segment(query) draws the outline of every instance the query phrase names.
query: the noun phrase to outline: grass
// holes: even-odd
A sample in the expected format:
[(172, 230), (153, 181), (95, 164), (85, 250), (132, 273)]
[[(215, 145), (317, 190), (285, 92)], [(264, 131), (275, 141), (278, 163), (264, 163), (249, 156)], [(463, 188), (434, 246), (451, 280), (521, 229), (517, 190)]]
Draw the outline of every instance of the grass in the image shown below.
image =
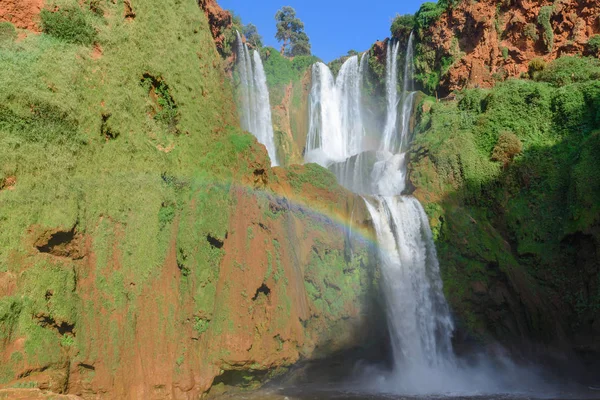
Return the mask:
[(42, 31), (47, 34), (70, 43), (89, 46), (95, 41), (97, 33), (94, 27), (90, 21), (94, 14), (84, 12), (78, 5), (71, 5), (57, 10), (44, 9), (40, 12)]

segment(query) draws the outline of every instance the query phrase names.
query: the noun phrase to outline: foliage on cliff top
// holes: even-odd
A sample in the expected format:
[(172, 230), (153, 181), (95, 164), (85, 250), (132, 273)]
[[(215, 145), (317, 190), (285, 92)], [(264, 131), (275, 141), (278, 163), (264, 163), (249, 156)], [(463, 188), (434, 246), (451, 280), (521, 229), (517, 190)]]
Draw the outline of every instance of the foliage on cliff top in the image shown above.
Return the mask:
[(285, 94), (285, 88), (291, 83), (299, 82), (307, 71), (315, 62), (320, 61), (316, 56), (297, 56), (291, 59), (282, 55), (275, 49), (271, 47), (267, 47), (260, 50), (270, 95), (270, 100), (272, 105), (280, 104)]
[(399, 38), (408, 37), (410, 33), (415, 27), (416, 19), (414, 15), (410, 14), (404, 15), (397, 15), (394, 19), (390, 28), (391, 32), (393, 38)]

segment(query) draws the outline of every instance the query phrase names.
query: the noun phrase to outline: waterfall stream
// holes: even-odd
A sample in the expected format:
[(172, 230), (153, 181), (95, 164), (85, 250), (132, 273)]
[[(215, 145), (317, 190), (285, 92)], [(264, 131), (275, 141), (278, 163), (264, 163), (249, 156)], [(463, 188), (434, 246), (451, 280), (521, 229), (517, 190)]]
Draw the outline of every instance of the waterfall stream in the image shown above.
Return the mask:
[(243, 129), (250, 132), (257, 138), (260, 143), (264, 144), (270, 157), (272, 166), (278, 165), (276, 148), (274, 141), (274, 136), (269, 95), (266, 78), (260, 54), (255, 50), (251, 52), (246, 44), (244, 44), (238, 31), (237, 36), (238, 49), (237, 50), (237, 69), (240, 81), (239, 96), (241, 105), (240, 110), (241, 125)]
[[(413, 38), (411, 33), (406, 54), (402, 97), (397, 96), (399, 43), (389, 42), (387, 47), (386, 78), (386, 123), (375, 151), (364, 145), (361, 101), (364, 66), (356, 56), (348, 59), (343, 65), (336, 80), (325, 64), (318, 63), (313, 67), (313, 83), (310, 100), (310, 126), (307, 145), (306, 161), (318, 162), (332, 170), (341, 184), (363, 196), (377, 232), (388, 318), (394, 361), (394, 385), (408, 391), (418, 381), (426, 381), (436, 370), (451, 367), (454, 362), (451, 340), (453, 324), (447, 303), (443, 294), (438, 262), (428, 219), (421, 205), (414, 197), (403, 195), (407, 174), (406, 150), (410, 136), (410, 118), (414, 104), (412, 54)], [(402, 113), (398, 120), (398, 108)]]

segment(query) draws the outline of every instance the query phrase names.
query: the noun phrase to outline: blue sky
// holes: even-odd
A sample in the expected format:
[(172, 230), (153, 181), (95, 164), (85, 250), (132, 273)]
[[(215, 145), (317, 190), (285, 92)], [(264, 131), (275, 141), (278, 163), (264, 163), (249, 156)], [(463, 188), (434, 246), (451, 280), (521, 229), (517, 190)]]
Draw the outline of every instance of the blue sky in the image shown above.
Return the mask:
[(296, 11), (299, 18), (304, 22), (306, 31), (311, 41), (313, 53), (327, 62), (347, 53), (351, 49), (362, 51), (367, 50), (375, 40), (381, 40), (390, 35), (389, 30), (393, 17), (397, 14), (415, 13), (424, 0), (294, 0), (217, 0), (224, 9), (232, 10), (241, 17), (244, 24), (251, 23), (255, 24), (263, 38), (264, 44), (279, 49), (280, 45), (274, 37), (276, 32), (274, 16), (282, 6), (292, 6)]

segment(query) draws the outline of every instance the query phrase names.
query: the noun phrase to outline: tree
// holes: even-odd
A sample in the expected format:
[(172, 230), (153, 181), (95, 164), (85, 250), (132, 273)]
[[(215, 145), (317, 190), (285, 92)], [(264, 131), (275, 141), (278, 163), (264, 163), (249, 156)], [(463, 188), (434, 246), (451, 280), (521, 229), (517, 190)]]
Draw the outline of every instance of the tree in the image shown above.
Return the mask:
[(311, 55), (311, 48), (308, 37), (304, 31), (304, 23), (296, 17), (296, 11), (291, 7), (285, 6), (276, 13), (275, 18), (277, 25), (277, 32), (275, 36), (278, 41), (283, 42), (281, 50), (281, 53), (289, 56), (302, 55)]
[(301, 33), (294, 34), (291, 39), (291, 47), (286, 51), (286, 55), (291, 56), (304, 56), (311, 55), (311, 47), (308, 36), (303, 32), (299, 32)]
[(243, 33), (246, 38), (247, 42), (253, 46), (254, 48), (258, 48), (262, 47), (262, 37), (258, 32), (257, 28), (254, 24), (250, 23), (243, 27)]

